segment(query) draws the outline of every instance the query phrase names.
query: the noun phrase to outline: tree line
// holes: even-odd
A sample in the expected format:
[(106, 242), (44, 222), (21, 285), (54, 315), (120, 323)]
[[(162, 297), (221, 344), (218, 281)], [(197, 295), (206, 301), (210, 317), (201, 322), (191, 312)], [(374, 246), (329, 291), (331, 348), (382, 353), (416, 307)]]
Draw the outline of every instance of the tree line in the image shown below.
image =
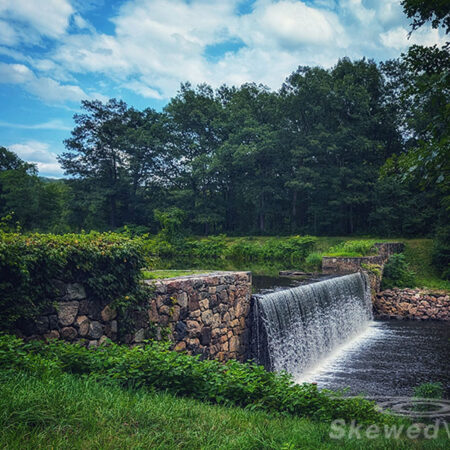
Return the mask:
[[(66, 150), (58, 159), (69, 178), (57, 181), (39, 179), (35, 168), (21, 161), (4, 147), (0, 152), (0, 214), (14, 211), (23, 228), (53, 231), (118, 229), (124, 226), (139, 231), (157, 232), (159, 212), (174, 217), (190, 233), (271, 234), (295, 233), (320, 235), (375, 234), (390, 236), (428, 235), (448, 221), (449, 197), (449, 111), (450, 59), (448, 44), (442, 48), (413, 46), (399, 59), (377, 64), (373, 61), (342, 59), (331, 69), (301, 66), (291, 74), (277, 92), (253, 83), (238, 87), (222, 86), (215, 90), (206, 84), (197, 86), (185, 83), (161, 112), (149, 108), (140, 111), (120, 100), (82, 101), (82, 113), (74, 115), (75, 127), (65, 144)], [(444, 15), (432, 26), (448, 25)], [(419, 15), (414, 26), (419, 27), (430, 18), (425, 15), (422, 24)], [(405, 10), (411, 18), (415, 11)]]

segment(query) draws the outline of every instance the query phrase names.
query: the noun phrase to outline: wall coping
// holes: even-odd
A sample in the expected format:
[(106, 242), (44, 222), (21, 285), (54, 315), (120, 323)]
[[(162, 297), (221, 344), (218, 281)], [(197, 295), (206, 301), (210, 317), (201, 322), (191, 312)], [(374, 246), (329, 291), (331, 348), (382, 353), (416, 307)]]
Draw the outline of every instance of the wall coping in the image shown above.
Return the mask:
[(179, 281), (190, 280), (202, 280), (206, 278), (212, 277), (225, 276), (234, 276), (238, 275), (243, 276), (247, 276), (251, 282), (251, 275), (252, 275), (251, 271), (215, 271), (213, 272), (197, 273), (195, 274), (170, 277), (157, 279), (147, 279), (143, 281), (147, 284), (152, 284), (160, 282), (169, 282), (175, 280)]

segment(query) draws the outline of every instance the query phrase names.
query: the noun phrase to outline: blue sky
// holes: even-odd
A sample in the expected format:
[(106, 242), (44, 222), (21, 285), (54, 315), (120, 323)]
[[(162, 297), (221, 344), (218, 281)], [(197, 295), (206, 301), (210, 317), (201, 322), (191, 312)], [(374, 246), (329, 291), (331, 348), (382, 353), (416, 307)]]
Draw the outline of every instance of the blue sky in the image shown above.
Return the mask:
[(176, 92), (181, 82), (208, 83), (216, 87), (224, 83), (237, 85), (251, 81), (261, 83), (277, 90), (285, 78), (300, 65), (333, 66), (340, 57), (360, 58), (364, 56), (378, 61), (399, 56), (412, 43), (427, 45), (444, 42), (444, 33), (424, 27), (408, 39), (409, 23), (402, 11), (399, 0), (164, 0), (0, 0), (0, 144), (18, 153), (23, 159), (37, 164), (41, 175), (56, 177), (63, 176), (55, 157), (64, 149), (63, 140), (68, 137), (73, 126), (72, 115), (78, 111), (81, 99), (105, 99), (117, 97), (138, 108), (151, 107), (161, 109)]

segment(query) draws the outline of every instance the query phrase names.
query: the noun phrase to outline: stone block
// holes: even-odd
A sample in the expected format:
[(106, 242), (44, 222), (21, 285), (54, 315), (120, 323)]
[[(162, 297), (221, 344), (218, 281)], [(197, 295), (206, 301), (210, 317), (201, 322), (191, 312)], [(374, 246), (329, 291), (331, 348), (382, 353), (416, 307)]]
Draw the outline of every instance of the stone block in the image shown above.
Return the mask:
[(77, 331), (75, 328), (71, 327), (63, 327), (60, 331), (60, 335), (62, 339), (66, 340), (70, 340), (70, 341), (76, 338), (77, 336)]
[(99, 339), (103, 334), (103, 327), (101, 323), (96, 321), (92, 321), (89, 325), (88, 336), (91, 339)]
[(83, 285), (82, 285), (78, 283), (73, 283), (71, 284), (67, 284), (66, 286), (64, 298), (66, 300), (81, 300), (86, 298), (86, 293)]
[(111, 308), (110, 305), (106, 305), (101, 312), (101, 317), (103, 321), (109, 321), (114, 320), (117, 316), (117, 311)]
[(79, 302), (77, 301), (70, 301), (66, 302), (58, 302), (58, 319), (61, 326), (69, 326), (73, 323), (78, 312)]

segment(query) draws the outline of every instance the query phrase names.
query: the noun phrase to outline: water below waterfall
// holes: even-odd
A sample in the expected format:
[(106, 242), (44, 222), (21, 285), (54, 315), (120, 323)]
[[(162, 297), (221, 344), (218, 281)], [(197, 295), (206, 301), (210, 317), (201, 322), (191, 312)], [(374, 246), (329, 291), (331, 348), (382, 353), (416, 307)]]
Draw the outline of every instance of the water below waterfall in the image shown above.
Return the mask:
[(371, 396), (411, 396), (415, 386), (425, 382), (439, 382), (443, 384), (445, 398), (450, 399), (450, 324), (446, 322), (426, 321), (372, 321), (370, 293), (366, 277), (361, 273), (321, 281), (308, 285), (286, 289), (286, 284), (291, 287), (293, 282), (282, 279), (284, 290), (275, 278), (272, 292), (267, 293), (267, 283), (261, 286), (262, 295), (254, 295), (253, 357), (273, 371), (285, 370), (291, 373), (297, 382), (317, 382), (319, 387), (335, 390), (347, 388), (350, 395), (362, 393)]
[(285, 370), (298, 377), (305, 373), (338, 348), (365, 331), (372, 318), (372, 310), (369, 284), (366, 274), (356, 273), (310, 284), (255, 297), (254, 308), (255, 319), (254, 334), (254, 346), (257, 359), (268, 368), (277, 371)]

